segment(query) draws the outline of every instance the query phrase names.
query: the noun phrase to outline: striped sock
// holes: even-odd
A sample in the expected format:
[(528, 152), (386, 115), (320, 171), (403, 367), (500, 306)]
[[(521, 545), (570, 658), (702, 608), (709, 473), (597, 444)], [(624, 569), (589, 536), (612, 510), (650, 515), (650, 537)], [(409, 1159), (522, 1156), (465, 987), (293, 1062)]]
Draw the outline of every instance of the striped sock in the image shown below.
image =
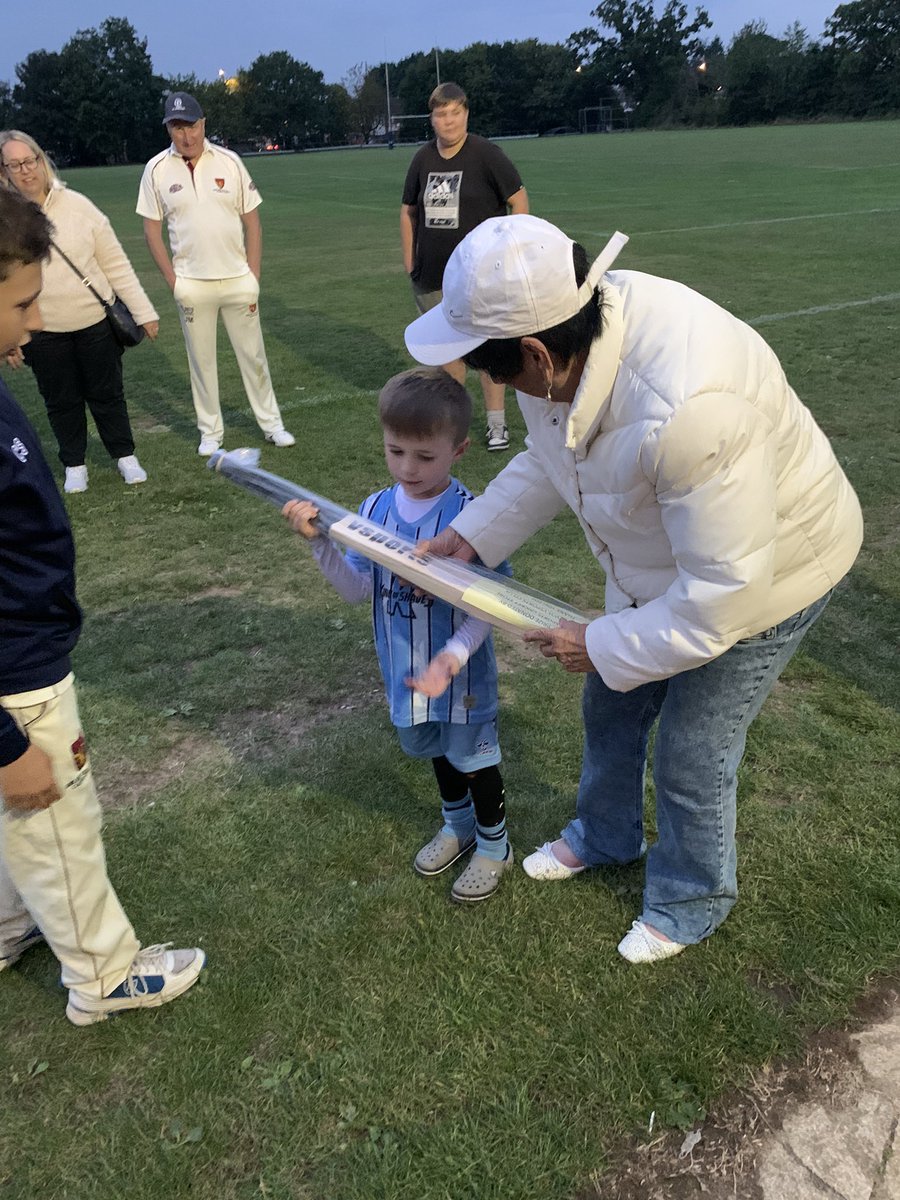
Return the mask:
[(476, 830), (474, 805), (468, 793), (463, 799), (454, 802), (442, 801), (442, 813), (444, 821), (444, 832), (451, 834), (457, 838), (461, 845), (468, 844)]
[(477, 853), (483, 856), (500, 862), (506, 858), (509, 847), (505, 817), (498, 825), (490, 826), (485, 826), (476, 823), (475, 828), (477, 848)]
[(469, 779), (451, 764), (444, 755), (433, 757), (432, 763), (441, 797), (445, 832), (454, 836), (463, 844), (470, 842), (475, 831), (475, 813), (472, 799), (469, 793)]

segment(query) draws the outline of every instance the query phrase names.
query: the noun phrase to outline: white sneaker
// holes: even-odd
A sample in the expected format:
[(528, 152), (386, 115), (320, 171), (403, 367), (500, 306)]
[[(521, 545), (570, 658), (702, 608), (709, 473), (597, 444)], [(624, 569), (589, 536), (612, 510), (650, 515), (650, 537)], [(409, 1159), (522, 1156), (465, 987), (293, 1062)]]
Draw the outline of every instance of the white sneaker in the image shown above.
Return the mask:
[(86, 492), (88, 485), (88, 474), (86, 464), (72, 467), (66, 467), (65, 472), (64, 492), (69, 494)]
[(213, 437), (204, 435), (201, 439), (198, 449), (198, 454), (204, 457), (208, 457), (221, 447), (221, 442), (217, 439)]
[(129, 485), (144, 483), (147, 479), (147, 473), (141, 466), (135, 455), (120, 457), (117, 462), (118, 469), (125, 483)]
[(170, 943), (145, 948), (138, 953), (125, 980), (107, 996), (100, 999), (82, 996), (76, 989), (70, 989), (66, 1015), (74, 1025), (85, 1026), (100, 1022), (121, 1011), (135, 1008), (158, 1007), (183, 994), (195, 983), (206, 961), (204, 952), (199, 948), (175, 950), (169, 949)]
[(488, 425), (486, 432), (486, 446), (489, 451), (501, 451), (506, 450), (509, 446), (508, 428), (504, 425)]
[(641, 964), (659, 961), (675, 956), (686, 948), (685, 944), (664, 940), (651, 931), (641, 920), (635, 920), (631, 928), (618, 945), (618, 952), (628, 961), (634, 964)]
[(287, 448), (295, 445), (295, 437), (283, 428), (274, 432), (265, 434), (265, 440), (280, 448)]
[(560, 861), (553, 852), (552, 843), (546, 842), (533, 853), (525, 858), (522, 863), (523, 869), (531, 878), (541, 881), (555, 881), (567, 879), (584, 871), (587, 866), (570, 867)]

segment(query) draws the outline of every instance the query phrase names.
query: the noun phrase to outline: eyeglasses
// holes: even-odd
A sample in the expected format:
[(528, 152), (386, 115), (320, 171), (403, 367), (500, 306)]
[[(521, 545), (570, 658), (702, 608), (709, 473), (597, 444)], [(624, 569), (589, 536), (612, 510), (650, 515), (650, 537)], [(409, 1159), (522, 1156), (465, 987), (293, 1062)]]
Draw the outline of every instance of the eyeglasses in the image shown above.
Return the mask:
[(31, 169), (35, 167), (39, 160), (37, 156), (31, 156), (20, 160), (2, 163), (4, 167), (11, 172), (16, 173), (20, 172), (24, 168)]

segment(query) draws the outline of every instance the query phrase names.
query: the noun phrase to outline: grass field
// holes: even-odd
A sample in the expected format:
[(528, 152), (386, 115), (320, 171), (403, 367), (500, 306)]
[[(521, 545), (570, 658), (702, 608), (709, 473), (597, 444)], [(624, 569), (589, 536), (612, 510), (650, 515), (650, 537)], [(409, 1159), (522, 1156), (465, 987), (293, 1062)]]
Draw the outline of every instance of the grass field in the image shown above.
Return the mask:
[[(632, 235), (618, 265), (675, 277), (704, 292), (764, 332), (832, 441), (866, 508), (867, 541), (859, 562), (754, 726), (742, 774), (739, 820), (742, 902), (713, 940), (649, 971), (626, 967), (614, 946), (639, 908), (640, 869), (598, 872), (563, 887), (537, 886), (517, 870), (485, 909), (461, 910), (448, 903), (448, 882), (415, 877), (410, 859), (436, 827), (438, 809), (429, 771), (399, 755), (382, 703), (365, 611), (348, 609), (330, 591), (276, 512), (207, 472), (198, 458), (184, 347), (172, 304), (146, 253), (134, 208), (139, 168), (68, 172), (68, 181), (107, 211), (163, 315), (160, 342), (127, 353), (128, 395), (148, 484), (126, 489), (95, 438), (89, 451), (90, 491), (70, 498), (86, 627), (75, 659), (85, 723), (107, 811), (111, 873), (141, 938), (205, 946), (210, 967), (191, 995), (169, 1007), (77, 1032), (67, 1024), (53, 956), (36, 950), (0, 979), (0, 1193), (3, 1200), (246, 1200), (554, 1200), (601, 1195), (608, 1157), (649, 1125), (692, 1127), (717, 1096), (769, 1059), (797, 1054), (810, 1031), (840, 1020), (870, 981), (900, 966), (898, 819), (898, 355), (900, 336), (900, 126), (876, 123), (510, 142), (536, 211), (597, 251), (615, 227)], [(262, 314), (273, 374), (295, 450), (263, 449), (263, 465), (351, 507), (385, 478), (373, 398), (388, 375), (408, 365), (401, 334), (414, 309), (400, 265), (397, 212), (409, 150), (289, 156), (250, 164), (266, 203)], [(520, 855), (555, 833), (572, 811), (580, 761), (579, 682), (502, 638), (502, 728), (512, 841)], [(515, 556), (517, 577), (587, 609), (601, 605), (602, 581), (573, 520), (560, 519)], [(220, 367), (228, 446), (261, 444), (225, 343)], [(477, 441), (458, 473), (478, 491), (501, 465)], [(31, 377), (6, 375), (53, 453), (53, 442)]]

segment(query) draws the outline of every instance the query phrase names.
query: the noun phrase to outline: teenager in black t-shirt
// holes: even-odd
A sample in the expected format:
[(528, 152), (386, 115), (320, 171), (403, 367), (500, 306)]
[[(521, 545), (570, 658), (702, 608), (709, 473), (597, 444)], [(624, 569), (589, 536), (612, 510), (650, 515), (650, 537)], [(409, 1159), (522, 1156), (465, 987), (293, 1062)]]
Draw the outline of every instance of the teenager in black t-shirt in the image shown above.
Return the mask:
[[(528, 197), (517, 169), (501, 149), (480, 136), (468, 133), (468, 105), (465, 93), (455, 82), (439, 85), (428, 100), (435, 140), (420, 149), (411, 162), (404, 186), (400, 219), (404, 266), (410, 277), (416, 302), (421, 313), (440, 303), (443, 272), (450, 255), (462, 239), (481, 222), (491, 217), (528, 212)], [(489, 450), (505, 450), (509, 444), (504, 411), (505, 386), (480, 373), (487, 420), (486, 442)], [(465, 382), (466, 367), (460, 359), (446, 364), (445, 369), (461, 383)]]

